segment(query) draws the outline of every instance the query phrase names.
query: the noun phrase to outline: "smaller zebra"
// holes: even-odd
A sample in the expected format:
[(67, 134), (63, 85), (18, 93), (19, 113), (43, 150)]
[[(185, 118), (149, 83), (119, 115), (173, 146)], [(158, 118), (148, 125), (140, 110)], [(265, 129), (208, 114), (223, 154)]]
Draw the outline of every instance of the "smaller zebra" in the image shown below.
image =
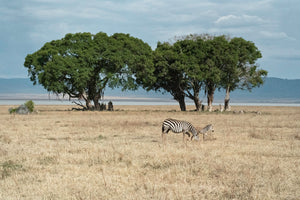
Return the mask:
[(183, 133), (183, 141), (186, 133), (189, 137), (191, 132), (192, 134), (191, 141), (194, 137), (195, 140), (199, 140), (198, 132), (196, 128), (190, 123), (185, 121), (182, 121), (174, 119), (165, 119), (162, 125), (162, 140), (164, 143), (164, 136), (166, 133), (167, 135), (170, 130), (175, 133)]
[(203, 139), (204, 141), (204, 136), (207, 135), (208, 132), (210, 131), (214, 132), (214, 129), (212, 124), (210, 124), (208, 125), (199, 131), (199, 133), (203, 135)]

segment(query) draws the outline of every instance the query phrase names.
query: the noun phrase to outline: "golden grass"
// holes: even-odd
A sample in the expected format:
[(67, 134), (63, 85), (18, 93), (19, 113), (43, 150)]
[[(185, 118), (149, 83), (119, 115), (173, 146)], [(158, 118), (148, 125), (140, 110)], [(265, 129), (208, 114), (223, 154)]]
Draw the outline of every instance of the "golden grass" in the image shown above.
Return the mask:
[[(116, 112), (92, 112), (70, 111), (71, 107), (61, 106), (37, 106), (38, 113), (27, 115), (8, 115), (8, 106), (0, 106), (0, 199), (185, 199), (299, 199), (300, 192), (300, 107), (233, 107), (234, 110), (246, 110), (246, 114), (222, 113), (179, 112), (177, 106), (115, 106)], [(186, 120), (199, 127), (203, 127), (211, 122), (214, 126), (215, 132), (211, 139), (198, 142), (189, 142), (186, 147), (182, 141), (182, 135), (168, 134), (165, 147), (161, 142), (161, 124), (164, 119), (169, 117)], [(260, 115), (249, 111), (261, 111)]]

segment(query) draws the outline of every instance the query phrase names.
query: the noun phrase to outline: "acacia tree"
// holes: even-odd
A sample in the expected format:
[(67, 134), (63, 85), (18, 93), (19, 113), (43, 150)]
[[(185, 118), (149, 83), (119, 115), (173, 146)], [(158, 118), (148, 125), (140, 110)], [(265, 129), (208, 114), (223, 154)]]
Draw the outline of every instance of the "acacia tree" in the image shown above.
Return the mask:
[[(100, 105), (99, 100), (103, 97), (106, 86), (115, 87), (121, 86), (124, 89), (132, 89), (136, 88), (135, 80), (133, 76), (133, 69), (140, 67), (148, 62), (147, 58), (151, 59), (151, 50), (150, 46), (142, 41), (127, 34), (118, 33), (108, 37), (105, 33), (100, 32), (95, 35), (88, 33), (84, 33), (68, 34), (60, 40), (55, 40), (47, 43), (39, 50), (32, 54), (26, 56), (24, 65), (27, 69), (31, 80), (35, 84), (39, 83), (50, 92), (66, 94), (71, 98), (84, 99), (85, 105), (81, 105), (86, 109), (93, 109), (100, 110)], [(90, 104), (92, 100), (94, 105)]]
[(186, 87), (184, 89), (180, 88), (185, 94), (185, 96), (193, 100), (197, 111), (199, 111), (201, 106), (201, 102), (199, 98), (200, 91), (204, 83), (204, 76), (202, 66), (203, 66), (204, 50), (203, 52), (204, 46), (204, 41), (200, 38), (196, 38), (196, 40), (192, 40), (186, 37), (174, 43), (174, 47), (176, 51), (180, 56), (183, 67), (184, 73), (184, 79)]
[(240, 38), (235, 38), (231, 39), (227, 36), (214, 36), (206, 34), (200, 35), (190, 35), (176, 38), (177, 40), (173, 44), (165, 43), (159, 43), (154, 54), (154, 59), (155, 73), (150, 76), (156, 80), (150, 89), (158, 90), (162, 88), (173, 95), (174, 99), (178, 100), (182, 110), (185, 110), (184, 95), (194, 101), (197, 110), (200, 109), (201, 103), (199, 96), (201, 88), (204, 87), (207, 95), (208, 110), (212, 112), (212, 105), (214, 98), (215, 89), (225, 88), (226, 92), (225, 103), (225, 109), (229, 108), (229, 96), (230, 92), (236, 89), (246, 89), (251, 90), (251, 88), (259, 86), (263, 83), (262, 77), (268, 73), (264, 70), (259, 70), (254, 62), (262, 56), (253, 43)]
[(186, 111), (185, 99), (185, 95), (184, 91), (186, 87), (186, 83), (184, 75), (184, 66), (181, 62), (182, 60), (181, 55), (177, 53), (173, 45), (166, 43), (162, 43), (158, 42), (156, 50), (153, 53), (153, 66), (154, 68), (149, 70), (150, 73), (137, 74), (136, 76), (138, 80), (142, 80), (140, 82), (143, 87), (148, 90), (153, 90), (163, 92), (167, 92), (171, 94), (175, 100), (179, 103), (181, 111)]
[(201, 37), (192, 39), (188, 36), (181, 39), (172, 44), (168, 43), (158, 43), (158, 44), (153, 57), (154, 69), (153, 73), (147, 74), (147, 80), (150, 77), (154, 77), (155, 81), (149, 82), (142, 82), (142, 84), (147, 90), (164, 91), (169, 92), (179, 104), (182, 111), (186, 111), (185, 100), (185, 96), (193, 100), (198, 111), (201, 106), (201, 102), (199, 98), (199, 94), (201, 89), (204, 84), (205, 70), (202, 69), (205, 68), (206, 48), (205, 41)]
[[(212, 104), (214, 97), (214, 93), (216, 89), (225, 88), (226, 92), (225, 103), (225, 109), (228, 110), (229, 106), (229, 96), (230, 92), (236, 89), (246, 89), (250, 90), (254, 87), (260, 86), (263, 82), (263, 77), (267, 75), (267, 71), (259, 69), (255, 63), (257, 59), (261, 57), (261, 54), (252, 42), (244, 40), (243, 38), (235, 38), (231, 39), (227, 36), (223, 35), (219, 36), (214, 36), (206, 34), (200, 35), (190, 35), (183, 37), (173, 45), (175, 46), (179, 46), (178, 54), (184, 54), (188, 59), (183, 63), (186, 65), (184, 73), (186, 77), (187, 87), (186, 96), (194, 100), (196, 106), (196, 110), (199, 110), (200, 103), (199, 98), (200, 89), (204, 84), (208, 103), (208, 110), (212, 112)], [(189, 91), (192, 90), (193, 94)]]
[(223, 36), (216, 36), (218, 37), (213, 37), (213, 39), (209, 39), (205, 41), (206, 45), (206, 51), (205, 62), (203, 66), (204, 74), (205, 74), (204, 78), (205, 86), (205, 92), (207, 95), (208, 110), (211, 111), (213, 110), (212, 103), (213, 103), (215, 90), (220, 88), (221, 84), (221, 79), (222, 71), (220, 66), (222, 66), (224, 58), (227, 55), (224, 55), (225, 48), (224, 47), (225, 42), (224, 44), (225, 37)]
[(235, 38), (231, 39), (227, 39), (227, 43), (224, 48), (225, 49), (224, 53), (225, 57), (223, 57), (222, 66), (219, 67), (222, 69), (222, 78), (221, 82), (222, 87), (226, 90), (226, 95), (224, 101), (224, 106), (225, 110), (230, 110), (229, 102), (230, 100), (230, 92), (236, 89), (246, 89), (250, 91), (255, 87), (259, 87), (264, 82), (263, 77), (267, 76), (267, 71), (258, 68), (256, 64), (256, 60), (262, 57), (262, 55), (253, 42), (247, 41), (242, 38)]
[(198, 111), (201, 106), (201, 102), (199, 98), (199, 94), (201, 89), (204, 84), (202, 68), (205, 53), (204, 50), (205, 47), (204, 42), (201, 37), (193, 38), (189, 35), (181, 38), (176, 38), (176, 41), (172, 44), (166, 42), (164, 43), (158, 43), (157, 47), (153, 54), (154, 71), (142, 75), (145, 79), (141, 83), (142, 86), (148, 90), (152, 90), (166, 92), (170, 93), (179, 104), (182, 111), (186, 111), (185, 96), (193, 100)]
[(174, 43), (174, 47), (177, 47), (177, 53), (181, 55), (185, 58), (184, 62), (181, 62), (185, 65), (184, 69), (185, 81), (187, 86), (185, 89), (185, 95), (194, 101), (197, 112), (201, 106), (201, 102), (199, 98), (200, 91), (203, 86), (207, 95), (208, 106), (208, 110), (211, 112), (214, 95), (216, 89), (220, 88), (222, 71), (221, 69), (223, 66), (225, 58), (228, 57), (224, 53), (227, 47), (226, 44), (226, 40), (225, 36), (220, 36), (216, 37), (211, 35), (206, 34), (197, 35), (190, 35), (178, 38), (180, 39)]

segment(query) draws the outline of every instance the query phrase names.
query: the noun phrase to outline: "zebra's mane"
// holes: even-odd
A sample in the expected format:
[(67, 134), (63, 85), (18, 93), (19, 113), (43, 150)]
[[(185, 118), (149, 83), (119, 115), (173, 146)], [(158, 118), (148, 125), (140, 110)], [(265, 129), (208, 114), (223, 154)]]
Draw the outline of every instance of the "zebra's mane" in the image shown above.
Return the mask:
[(189, 124), (190, 128), (194, 131), (196, 135), (198, 135), (198, 131), (197, 130), (190, 122), (185, 122)]

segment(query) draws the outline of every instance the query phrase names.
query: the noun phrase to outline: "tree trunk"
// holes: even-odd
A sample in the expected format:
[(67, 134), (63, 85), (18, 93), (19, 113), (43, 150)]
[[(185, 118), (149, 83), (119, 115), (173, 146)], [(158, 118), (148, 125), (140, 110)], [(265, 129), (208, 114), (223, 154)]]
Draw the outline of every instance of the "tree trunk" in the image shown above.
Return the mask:
[(94, 104), (95, 108), (95, 110), (101, 111), (99, 110), (101, 110), (99, 100), (101, 99), (101, 95), (99, 93), (95, 95), (93, 99)]
[(226, 94), (224, 102), (224, 110), (226, 111), (230, 111), (231, 109), (229, 104), (230, 98), (230, 91), (228, 86), (226, 89)]
[(186, 111), (186, 107), (184, 98), (180, 98), (182, 99), (178, 100), (180, 107), (181, 111)]
[(80, 95), (79, 100), (82, 99), (84, 99), (86, 106), (84, 109), (91, 110), (93, 106), (92, 106), (91, 102), (88, 97), (88, 96), (84, 91), (83, 94)]
[(90, 101), (91, 100), (85, 99), (86, 103), (86, 108), (87, 110), (91, 110), (93, 106), (92, 105)]
[(94, 106), (95, 110), (101, 111), (100, 110), (100, 106), (99, 99), (94, 98), (93, 103), (94, 101)]
[(208, 107), (208, 111), (211, 112), (212, 112), (213, 108), (212, 105), (214, 97), (214, 91), (208, 91), (207, 97)]
[(179, 102), (180, 107), (181, 111), (186, 111), (185, 98), (185, 94), (178, 94), (174, 96), (174, 99)]
[(200, 111), (202, 103), (199, 98), (200, 87), (195, 88), (193, 89), (194, 93), (194, 95), (192, 95), (189, 91), (187, 96), (194, 101), (195, 107), (196, 107), (196, 111)]
[(199, 111), (201, 109), (201, 105), (202, 105), (201, 101), (200, 101), (198, 96), (195, 96), (193, 100), (194, 100), (195, 105), (196, 109), (196, 111)]

